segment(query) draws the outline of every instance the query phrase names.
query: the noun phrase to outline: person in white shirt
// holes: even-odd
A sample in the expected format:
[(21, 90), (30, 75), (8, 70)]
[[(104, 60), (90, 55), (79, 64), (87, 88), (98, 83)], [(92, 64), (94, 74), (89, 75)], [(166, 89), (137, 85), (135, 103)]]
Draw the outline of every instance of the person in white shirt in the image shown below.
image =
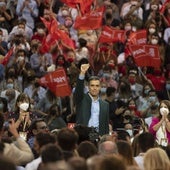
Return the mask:
[(144, 170), (144, 156), (147, 150), (154, 147), (155, 143), (155, 141), (154, 137), (151, 133), (147, 132), (145, 132), (136, 137), (139, 139), (137, 139), (139, 148), (139, 152), (141, 152), (136, 156), (134, 158), (136, 162), (140, 168), (142, 170)]

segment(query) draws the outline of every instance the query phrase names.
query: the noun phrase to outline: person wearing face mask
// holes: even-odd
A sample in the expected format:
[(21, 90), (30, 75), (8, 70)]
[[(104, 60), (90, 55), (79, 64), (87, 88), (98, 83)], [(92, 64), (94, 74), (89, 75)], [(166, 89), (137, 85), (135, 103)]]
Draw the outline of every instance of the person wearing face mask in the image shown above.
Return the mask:
[(31, 120), (36, 117), (34, 116), (36, 115), (33, 115), (30, 109), (30, 100), (29, 96), (28, 96), (24, 93), (22, 93), (17, 97), (15, 105), (15, 110), (14, 112), (10, 112), (9, 117), (10, 120), (11, 118), (15, 120), (15, 125), (21, 137), (25, 140), (27, 140), (27, 135), (31, 124)]
[(166, 100), (162, 100), (161, 102), (160, 100), (160, 104), (158, 110), (159, 108), (159, 113), (157, 117), (153, 117), (152, 120), (152, 122), (149, 128), (150, 133), (152, 133), (155, 137), (156, 140), (159, 146), (160, 145), (166, 147), (170, 142), (170, 113), (169, 115), (170, 109), (170, 101)]
[(141, 8), (141, 4), (142, 5), (140, 1), (136, 0), (131, 0), (128, 2), (124, 3), (122, 7), (121, 8), (120, 16), (123, 20), (124, 19), (130, 16), (134, 13), (135, 13), (135, 14), (139, 19), (143, 20), (143, 9)]
[(12, 79), (9, 81), (12, 81), (13, 86), (16, 90), (21, 91), (19, 82), (18, 82), (15, 68), (13, 67), (8, 67), (6, 70), (5, 79), (4, 80), (0, 82), (0, 90), (4, 90), (7, 89), (7, 83), (8, 79)]
[(9, 78), (6, 80), (6, 82), (5, 89), (0, 92), (0, 96), (6, 99), (7, 101), (7, 106), (9, 111), (14, 111), (15, 106), (15, 102), (17, 98), (20, 93), (16, 88), (15, 88), (13, 79)]
[(60, 24), (64, 24), (65, 20), (65, 18), (71, 14), (69, 10), (69, 7), (64, 4), (62, 7), (60, 7), (57, 17), (57, 19)]
[(153, 72), (152, 74), (148, 74), (147, 77), (152, 83), (155, 89), (157, 95), (160, 100), (165, 99), (166, 97), (166, 79), (164, 74), (163, 73), (163, 68), (155, 68), (154, 67)]
[(128, 103), (128, 107), (131, 111), (134, 116), (141, 117), (141, 114), (137, 107), (136, 100), (134, 99), (130, 99)]
[(151, 22), (147, 25), (147, 38), (150, 39), (151, 39), (152, 35), (157, 33), (157, 29), (156, 22), (153, 21)]
[(134, 98), (138, 97), (142, 94), (143, 86), (143, 85), (138, 83), (137, 80), (138, 74), (137, 70), (133, 69), (135, 70), (132, 69), (130, 71), (129, 69), (128, 80), (130, 85), (131, 91), (131, 93)]
[(27, 40), (30, 40), (33, 34), (33, 33), (32, 29), (27, 26), (26, 24), (26, 20), (22, 18), (20, 20), (19, 18), (17, 25), (12, 28), (11, 32), (9, 32), (8, 41), (12, 40), (14, 36), (14, 35), (18, 34), (18, 30), (20, 29), (26, 37)]
[(150, 109), (150, 104), (149, 100), (150, 100), (149, 96), (150, 90), (153, 90), (153, 86), (152, 88), (151, 84), (147, 83), (145, 85), (144, 83), (143, 90), (141, 96), (139, 96), (139, 97), (136, 101), (137, 110), (140, 112), (141, 117), (145, 118), (146, 117), (147, 117), (148, 110)]
[(148, 2), (147, 7), (146, 13), (145, 16), (145, 21), (148, 23), (153, 20), (155, 20), (156, 14), (157, 12), (158, 14), (160, 7), (161, 9), (161, 4), (159, 4), (159, 1), (151, 0), (153, 1)]
[(31, 39), (31, 42), (33, 40), (37, 40), (41, 42), (43, 42), (43, 41), (46, 37), (46, 30), (44, 24), (41, 22), (39, 22), (38, 24), (37, 22), (36, 31), (33, 35)]

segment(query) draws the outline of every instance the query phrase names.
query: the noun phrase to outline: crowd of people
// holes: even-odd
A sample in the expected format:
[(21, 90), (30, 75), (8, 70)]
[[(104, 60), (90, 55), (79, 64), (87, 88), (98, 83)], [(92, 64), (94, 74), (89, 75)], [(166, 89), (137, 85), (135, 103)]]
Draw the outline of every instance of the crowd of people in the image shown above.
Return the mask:
[[(0, 169), (21, 170), (51, 170), (55, 169), (72, 170), (110, 170), (114, 169), (121, 170), (170, 170), (170, 58), (170, 0), (93, 0), (72, 2), (68, 0), (0, 0)], [(146, 31), (146, 40), (145, 45), (158, 49), (158, 63), (140, 61), (147, 64), (141, 65), (137, 62), (133, 53), (129, 51), (132, 36), (139, 31)], [(65, 74), (70, 92), (68, 96), (63, 90), (58, 94), (59, 87), (55, 84), (50, 85), (52, 74), (61, 69)], [(105, 36), (101, 42), (101, 35), (105, 29), (124, 32), (123, 39), (118, 39), (113, 36), (114, 41), (110, 42)], [(100, 12), (102, 17), (100, 23), (93, 24), (90, 17), (88, 24), (82, 28), (78, 23), (78, 19), (89, 16), (100, 16)], [(147, 53), (144, 60), (149, 60)], [(102, 9), (98, 14), (96, 9)], [(47, 83), (43, 84), (44, 79)]]

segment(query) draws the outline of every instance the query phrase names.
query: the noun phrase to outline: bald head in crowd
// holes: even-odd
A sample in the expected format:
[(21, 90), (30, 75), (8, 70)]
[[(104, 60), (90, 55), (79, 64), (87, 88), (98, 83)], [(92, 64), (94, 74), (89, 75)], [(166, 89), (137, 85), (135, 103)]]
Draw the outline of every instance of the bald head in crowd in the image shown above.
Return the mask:
[(99, 144), (98, 149), (98, 153), (102, 155), (109, 154), (117, 154), (118, 152), (117, 146), (116, 143), (115, 143), (111, 141), (106, 141), (104, 142)]

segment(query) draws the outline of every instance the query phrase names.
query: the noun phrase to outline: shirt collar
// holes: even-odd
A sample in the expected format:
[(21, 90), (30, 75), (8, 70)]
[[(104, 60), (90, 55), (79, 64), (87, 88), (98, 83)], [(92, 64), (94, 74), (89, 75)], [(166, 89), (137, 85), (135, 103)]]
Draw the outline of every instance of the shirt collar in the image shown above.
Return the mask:
[(98, 97), (95, 101), (94, 99), (90, 93), (88, 93), (88, 94), (93, 102), (98, 102), (99, 100), (99, 95)]

